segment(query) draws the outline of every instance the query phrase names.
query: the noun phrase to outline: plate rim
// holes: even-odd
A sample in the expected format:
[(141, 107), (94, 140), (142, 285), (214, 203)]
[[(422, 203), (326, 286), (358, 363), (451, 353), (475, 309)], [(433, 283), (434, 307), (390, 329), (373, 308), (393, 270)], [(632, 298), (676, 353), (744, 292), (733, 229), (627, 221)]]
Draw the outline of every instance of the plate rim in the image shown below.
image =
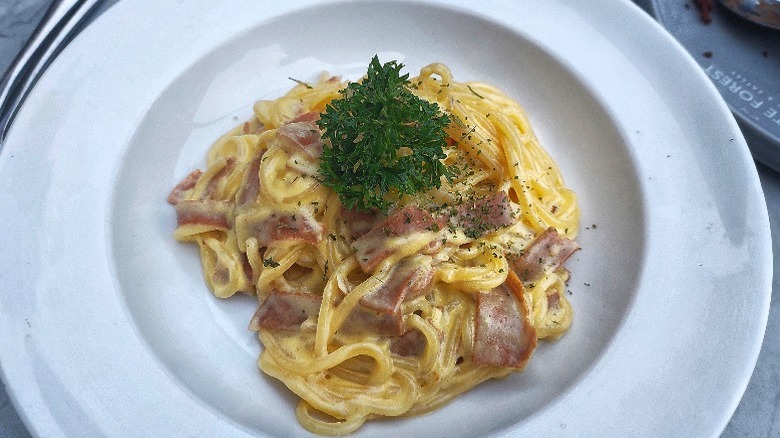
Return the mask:
[[(765, 228), (764, 228), (768, 243), (767, 245), (769, 257), (768, 259), (769, 269), (765, 271), (766, 275), (763, 280), (768, 287), (767, 291), (771, 292), (772, 271), (771, 252), (771, 236), (769, 233), (769, 228), (768, 215), (765, 203), (763, 204), (763, 214), (765, 221)], [(736, 407), (742, 394), (747, 386), (752, 370), (758, 357), (758, 353), (760, 349), (763, 338), (763, 330), (761, 330), (762, 335), (757, 344), (751, 363), (750, 370), (744, 378), (744, 384), (741, 391), (735, 398), (732, 409), (729, 410), (733, 413)], [(117, 20), (120, 13), (125, 9), (122, 8), (130, 8), (130, 6), (119, 7), (126, 3), (134, 5), (142, 3), (120, 2), (120, 4), (114, 6), (102, 16), (97, 19), (97, 22), (107, 22), (111, 20)], [(17, 384), (13, 383), (6, 383), (10, 398), (11, 398), (16, 406), (19, 407), (20, 403), (17, 398), (16, 389)], [(765, 328), (768, 315), (770, 294), (766, 292), (765, 299), (763, 316), (764, 320), (760, 325)], [(743, 143), (744, 147), (741, 155), (744, 161), (746, 154), (749, 159), (749, 153), (739, 130), (736, 130), (737, 143)], [(447, 4), (445, 1), (432, 0), (430, 1), (417, 1), (412, 3), (418, 3), (418, 4), (443, 6)], [(754, 169), (753, 189), (758, 191), (758, 193), (762, 193), (758, 176)], [(34, 430), (31, 426), (36, 422), (28, 418), (24, 413), (25, 409), (20, 409), (19, 412), (25, 423)], [(297, 6), (309, 6), (320, 3), (330, 3), (326, 1), (304, 1), (295, 5)], [(4, 363), (8, 362), (0, 360), (0, 374), (4, 379), (6, 374)], [(636, 6), (626, 0), (622, 5), (618, 4), (619, 7), (625, 7), (629, 4), (628, 8)], [(728, 115), (732, 115), (725, 106), (725, 102), (721, 101), (721, 113), (724, 107)], [(730, 416), (724, 420), (720, 430), (724, 428), (730, 417)], [(9, 134), (9, 141), (13, 140), (14, 134), (13, 129)], [(0, 151), (0, 155), (3, 153), (8, 154), (7, 148), (3, 148), (6, 150)], [(69, 56), (67, 51), (63, 52), (63, 56)], [(712, 90), (720, 97), (716, 90), (712, 86)], [(677, 44), (670, 37), (669, 38), (671, 43)], [(691, 63), (697, 66), (694, 61), (690, 59)], [(0, 357), (2, 357), (3, 352), (0, 350)], [(47, 80), (45, 75), (42, 81)], [(732, 116), (730, 121), (734, 121), (733, 116)], [(104, 18), (104, 16), (110, 17), (112, 18)], [(765, 265), (768, 260), (764, 260)], [(1, 161), (4, 157), (0, 157)], [(24, 106), (21, 110), (24, 111)], [(651, 22), (652, 20), (648, 17)]]

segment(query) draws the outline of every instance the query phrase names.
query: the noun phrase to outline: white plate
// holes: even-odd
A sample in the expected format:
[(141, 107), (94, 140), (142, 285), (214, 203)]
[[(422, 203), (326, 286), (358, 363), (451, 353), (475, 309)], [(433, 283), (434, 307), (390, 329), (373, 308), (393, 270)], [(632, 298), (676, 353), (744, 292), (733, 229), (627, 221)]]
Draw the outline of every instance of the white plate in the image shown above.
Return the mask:
[(628, 1), (464, 1), (455, 6), (436, 0), (409, 2), (256, 2), (169, 2), (121, 1), (70, 45), (42, 79), (20, 113), (0, 157), (0, 289), (0, 364), (10, 394), (30, 429), (41, 436), (173, 436), (307, 435), (294, 418), (295, 400), (284, 387), (256, 370), (259, 342), (245, 328), (256, 304), (252, 298), (213, 299), (202, 280), (196, 247), (174, 242), (175, 212), (164, 200), (171, 187), (194, 167), (202, 167), (206, 148), (220, 134), (248, 116), (255, 99), (274, 97), (294, 85), (287, 77), (310, 81), (324, 69), (356, 79), (374, 54), (406, 63), (412, 75), (424, 64), (440, 60), (450, 66), (457, 80), (481, 80), (496, 84), (524, 104), (542, 142), (562, 167), (568, 184), (580, 194), (582, 214), (581, 250), (571, 264), (570, 297), (577, 314), (571, 331), (558, 342), (543, 344), (524, 373), (484, 384), (429, 416), (373, 422), (358, 431), (357, 436), (605, 435), (717, 436), (731, 416), (747, 384), (760, 348), (769, 308), (772, 262), (768, 219), (756, 171), (744, 141), (724, 102), (691, 58), (648, 17)]

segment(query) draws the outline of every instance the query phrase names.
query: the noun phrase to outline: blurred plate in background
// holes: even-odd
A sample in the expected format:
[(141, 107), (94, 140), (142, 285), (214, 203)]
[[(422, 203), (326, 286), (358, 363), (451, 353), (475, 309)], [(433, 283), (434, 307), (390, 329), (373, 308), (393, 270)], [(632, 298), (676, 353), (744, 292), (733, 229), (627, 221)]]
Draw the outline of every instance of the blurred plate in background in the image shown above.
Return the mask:
[(703, 14), (695, 1), (637, 0), (635, 2), (658, 20), (689, 52), (700, 65), (726, 101), (738, 120), (755, 159), (780, 172), (780, 31), (747, 21), (715, 1), (714, 9), (707, 14)]

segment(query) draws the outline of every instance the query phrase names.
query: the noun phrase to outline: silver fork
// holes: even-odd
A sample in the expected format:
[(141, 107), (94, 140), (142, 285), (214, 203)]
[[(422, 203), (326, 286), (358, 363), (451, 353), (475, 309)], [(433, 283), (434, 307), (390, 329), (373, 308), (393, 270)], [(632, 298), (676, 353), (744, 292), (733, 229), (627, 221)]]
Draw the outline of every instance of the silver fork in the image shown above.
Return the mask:
[(90, 17), (103, 0), (54, 0), (44, 16), (41, 23), (36, 29), (19, 54), (14, 60), (0, 82), (0, 151), (4, 143), (10, 127), (20, 107), (37, 81), (49, 65), (64, 48), (87, 23)]

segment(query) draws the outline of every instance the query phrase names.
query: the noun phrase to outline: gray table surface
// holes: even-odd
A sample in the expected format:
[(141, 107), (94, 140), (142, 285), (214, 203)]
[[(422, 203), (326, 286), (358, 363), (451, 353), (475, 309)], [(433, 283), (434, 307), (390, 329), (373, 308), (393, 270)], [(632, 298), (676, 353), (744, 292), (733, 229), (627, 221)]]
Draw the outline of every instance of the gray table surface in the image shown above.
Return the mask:
[[(772, 306), (763, 346), (750, 383), (737, 409), (721, 437), (780, 437), (780, 344), (777, 340), (780, 333), (780, 306)], [(52, 0), (0, 0), (0, 71), (5, 71), (36, 27)], [(774, 263), (775, 278), (773, 283), (772, 300), (775, 304), (780, 295), (779, 263), (780, 259), (780, 239), (778, 235), (780, 228), (780, 174), (759, 164), (758, 172), (765, 194), (772, 228), (773, 250), (776, 255)], [(0, 438), (9, 438), (26, 437), (30, 435), (15, 409), (5, 390), (5, 383), (0, 384)], [(101, 9), (105, 10), (117, 0), (108, 0)], [(698, 406), (691, 406), (690, 410), (697, 410)]]

